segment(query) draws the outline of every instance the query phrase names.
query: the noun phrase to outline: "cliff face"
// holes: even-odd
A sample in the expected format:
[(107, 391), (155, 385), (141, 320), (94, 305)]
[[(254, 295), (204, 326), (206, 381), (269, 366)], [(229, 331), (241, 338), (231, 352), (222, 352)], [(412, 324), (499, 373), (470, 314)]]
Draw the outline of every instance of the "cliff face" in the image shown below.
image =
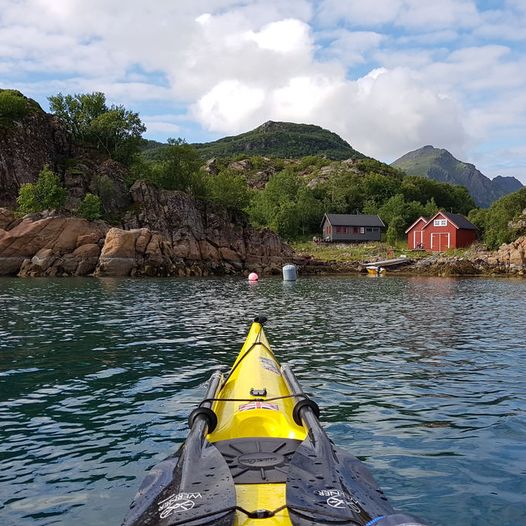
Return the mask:
[(62, 173), (64, 163), (71, 151), (71, 145), (68, 135), (60, 124), (55, 118), (38, 108), (31, 112), (19, 121), (14, 121), (8, 125), (0, 125), (0, 206), (14, 206), (21, 185), (30, 182), (34, 182), (44, 165), (48, 165), (54, 172)]
[(251, 227), (244, 216), (233, 214), (223, 208), (196, 200), (184, 193), (160, 190), (143, 182), (136, 182), (130, 192), (134, 204), (124, 218), (124, 229), (147, 228), (162, 234), (163, 238), (170, 241), (175, 257), (183, 259), (189, 268), (202, 267), (211, 273), (226, 273), (253, 270), (269, 273), (279, 271), (282, 264), (293, 256), (293, 250), (274, 233), (268, 230), (257, 230)]
[(181, 192), (160, 191), (145, 183), (139, 181), (131, 189), (133, 205), (125, 217), (122, 228), (113, 228), (101, 221), (91, 222), (79, 218), (67, 217), (51, 213), (35, 214), (18, 219), (6, 209), (0, 209), (0, 275), (39, 276), (80, 276), (87, 275), (108, 276), (174, 276), (246, 273), (253, 271), (263, 274), (278, 273), (283, 265), (294, 260), (294, 252), (273, 231), (252, 229), (243, 217), (234, 217), (225, 209), (200, 202)]

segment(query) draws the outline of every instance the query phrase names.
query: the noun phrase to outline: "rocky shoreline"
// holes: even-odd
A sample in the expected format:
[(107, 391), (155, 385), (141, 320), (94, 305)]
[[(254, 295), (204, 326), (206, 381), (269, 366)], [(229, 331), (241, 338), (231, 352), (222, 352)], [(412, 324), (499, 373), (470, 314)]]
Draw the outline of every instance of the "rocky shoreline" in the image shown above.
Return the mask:
[[(254, 270), (262, 275), (279, 274), (284, 264), (293, 263), (299, 267), (300, 274), (309, 275), (365, 273), (365, 263), (320, 261), (308, 256), (299, 256), (275, 234), (267, 230), (258, 231), (247, 225), (232, 222), (225, 228), (225, 211), (221, 209), (200, 209), (192, 199), (181, 193), (159, 196), (156, 190), (141, 183), (132, 191), (136, 203), (135, 212), (127, 214), (123, 228), (111, 226), (102, 221), (89, 221), (75, 217), (68, 217), (52, 212), (30, 215), (20, 218), (7, 209), (0, 209), (0, 276), (39, 277), (97, 276), (179, 276), (246, 275)], [(526, 235), (508, 245), (504, 245), (496, 252), (475, 251), (464, 256), (431, 255), (389, 271), (389, 274), (439, 276), (490, 276), (495, 275), (526, 276)], [(149, 226), (155, 218), (155, 230)]]
[(269, 229), (257, 230), (250, 226), (244, 217), (235, 216), (226, 209), (196, 200), (182, 192), (161, 191), (143, 182), (138, 182), (129, 190), (134, 202), (118, 227), (99, 221), (90, 221), (76, 217), (69, 217), (50, 211), (18, 218), (14, 212), (4, 208), (0, 209), (0, 274), (24, 277), (53, 276), (194, 276), (242, 274), (254, 271), (263, 274), (279, 273), (284, 264), (291, 262), (301, 264), (303, 260), (295, 260), (293, 250)]
[[(262, 275), (279, 274), (284, 264), (293, 263), (298, 266), (300, 274), (349, 274), (366, 272), (366, 263), (321, 261), (309, 256), (300, 256), (274, 233), (267, 229), (259, 230), (252, 227), (243, 216), (235, 215), (223, 208), (199, 201), (182, 192), (163, 191), (143, 182), (137, 182), (130, 190), (132, 204), (118, 227), (101, 221), (92, 221), (51, 212), (31, 214), (19, 219), (13, 211), (0, 207), (0, 276), (40, 277), (45, 276), (65, 277), (70, 276), (179, 276), (246, 275), (254, 271)], [(409, 257), (406, 264), (396, 269), (389, 269), (389, 274), (440, 276), (457, 276), (526, 275), (526, 235), (494, 252), (471, 250), (461, 257), (436, 254), (413, 262)]]

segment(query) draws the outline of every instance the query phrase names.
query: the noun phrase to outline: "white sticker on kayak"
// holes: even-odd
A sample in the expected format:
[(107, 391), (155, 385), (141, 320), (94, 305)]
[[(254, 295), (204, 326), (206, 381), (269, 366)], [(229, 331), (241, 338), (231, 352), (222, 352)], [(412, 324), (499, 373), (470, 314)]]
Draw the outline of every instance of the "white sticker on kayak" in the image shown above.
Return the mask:
[(264, 409), (276, 411), (279, 411), (279, 405), (263, 401), (253, 401), (255, 402), (250, 402), (239, 406), (239, 411), (244, 411), (258, 409)]
[(335, 496), (337, 497), (341, 495), (341, 491), (334, 489), (325, 489), (321, 490), (316, 490), (314, 493), (320, 496), (329, 497)]
[(173, 494), (158, 503), (158, 509), (161, 519), (168, 517), (174, 513), (188, 511), (195, 506), (195, 500), (203, 497), (200, 493), (191, 493), (181, 492), (183, 493)]
[(332, 496), (334, 497), (329, 497), (327, 500), (327, 504), (332, 507), (335, 508), (339, 509), (344, 508), (345, 504), (345, 501), (339, 497), (336, 497)]
[(276, 363), (271, 359), (264, 357), (260, 357), (260, 362), (265, 369), (269, 371), (279, 375), (281, 374), (279, 369)]
[(359, 503), (352, 496), (346, 497), (341, 491), (334, 489), (324, 489), (322, 490), (316, 490), (314, 493), (322, 497), (327, 497), (326, 502), (331, 508), (341, 509), (347, 506), (356, 513), (360, 513), (361, 509)]

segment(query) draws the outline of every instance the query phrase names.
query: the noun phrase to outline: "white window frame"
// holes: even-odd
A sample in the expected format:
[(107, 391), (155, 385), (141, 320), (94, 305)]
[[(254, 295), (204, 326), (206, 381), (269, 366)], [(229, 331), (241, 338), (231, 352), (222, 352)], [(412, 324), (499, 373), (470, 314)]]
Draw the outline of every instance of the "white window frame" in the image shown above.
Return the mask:
[(447, 219), (435, 219), (434, 222), (434, 226), (447, 226)]
[(365, 234), (365, 227), (360, 227), (360, 234)]

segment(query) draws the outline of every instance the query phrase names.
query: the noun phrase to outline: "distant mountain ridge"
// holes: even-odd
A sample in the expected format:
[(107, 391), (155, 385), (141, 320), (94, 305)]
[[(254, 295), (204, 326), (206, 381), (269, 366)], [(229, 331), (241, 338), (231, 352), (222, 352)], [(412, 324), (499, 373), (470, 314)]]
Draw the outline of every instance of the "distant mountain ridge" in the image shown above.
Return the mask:
[(483, 207), (489, 207), (494, 201), (507, 194), (517, 191), (523, 187), (522, 183), (514, 177), (506, 177), (498, 176), (491, 180), (483, 174), (472, 164), (459, 161), (448, 150), (435, 148), (429, 144), (421, 148), (408, 153), (404, 155), (392, 163), (393, 166), (402, 170), (408, 175), (425, 177), (446, 183), (462, 185), (466, 187), (477, 205)]

